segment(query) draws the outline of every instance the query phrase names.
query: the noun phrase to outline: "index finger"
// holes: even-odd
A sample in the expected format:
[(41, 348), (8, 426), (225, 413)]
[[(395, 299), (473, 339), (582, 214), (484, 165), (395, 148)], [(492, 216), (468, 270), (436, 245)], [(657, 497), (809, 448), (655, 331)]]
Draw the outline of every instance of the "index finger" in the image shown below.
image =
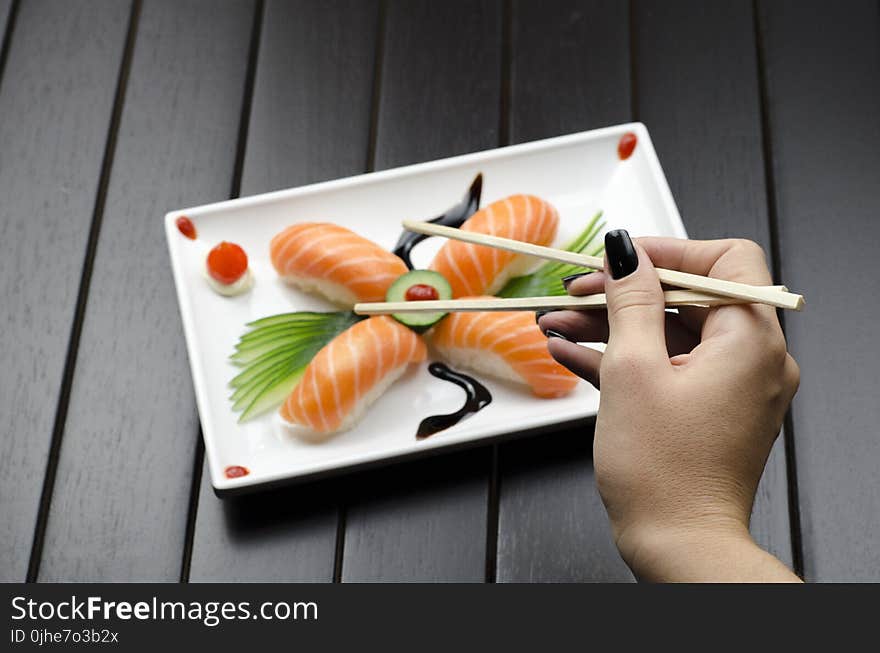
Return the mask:
[[(711, 277), (755, 285), (772, 285), (772, 278), (763, 249), (752, 241), (740, 239), (706, 240), (692, 240), (669, 238), (648, 237), (636, 239), (647, 252), (656, 266)], [(731, 332), (742, 335), (744, 331), (759, 326), (775, 337), (782, 333), (774, 308), (765, 305), (749, 304), (736, 306), (723, 306), (710, 310), (703, 327), (703, 337), (710, 337), (721, 332)]]
[(763, 249), (755, 242), (743, 239), (695, 240), (655, 237), (646, 237), (637, 239), (647, 252), (656, 266), (711, 277), (755, 285), (771, 285), (772, 279)]

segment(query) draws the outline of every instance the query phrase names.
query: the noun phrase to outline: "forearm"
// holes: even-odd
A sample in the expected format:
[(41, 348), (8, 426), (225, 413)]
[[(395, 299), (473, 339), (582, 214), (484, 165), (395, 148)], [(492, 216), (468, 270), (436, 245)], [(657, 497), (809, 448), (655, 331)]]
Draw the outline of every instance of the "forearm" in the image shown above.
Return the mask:
[(709, 582), (732, 583), (796, 583), (802, 581), (778, 559), (758, 546), (745, 528), (691, 530), (680, 532), (656, 533), (647, 537), (633, 548), (627, 561), (639, 580), (650, 582)]

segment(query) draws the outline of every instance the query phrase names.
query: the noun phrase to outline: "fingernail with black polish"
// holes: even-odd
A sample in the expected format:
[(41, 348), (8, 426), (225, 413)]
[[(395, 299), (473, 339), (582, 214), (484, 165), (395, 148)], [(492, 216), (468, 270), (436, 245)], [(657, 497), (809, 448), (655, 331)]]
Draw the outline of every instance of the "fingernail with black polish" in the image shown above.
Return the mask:
[(563, 286), (567, 290), (570, 283), (577, 279), (591, 273), (588, 272), (584, 272), (582, 273), (578, 273), (566, 276), (561, 279)]
[(545, 335), (549, 338), (559, 338), (570, 342), (574, 342), (568, 338), (564, 335), (556, 331), (547, 329)]
[(536, 311), (536, 324), (540, 319), (540, 318), (548, 314), (556, 311), (561, 309), (550, 309), (548, 310), (544, 310)]
[(605, 237), (605, 249), (609, 264), (611, 276), (616, 280), (627, 276), (636, 270), (638, 266), (638, 256), (628, 232), (622, 228), (608, 232)]

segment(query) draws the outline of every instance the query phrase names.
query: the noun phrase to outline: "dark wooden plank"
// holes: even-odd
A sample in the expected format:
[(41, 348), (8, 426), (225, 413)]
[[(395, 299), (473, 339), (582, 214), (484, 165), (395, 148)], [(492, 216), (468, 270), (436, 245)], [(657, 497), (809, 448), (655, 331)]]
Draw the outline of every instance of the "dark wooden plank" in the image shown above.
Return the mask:
[[(615, 550), (606, 515), (594, 483), (592, 464), (592, 422), (587, 426), (501, 446), (499, 458), (499, 510), (496, 577), (499, 582), (558, 581), (619, 581), (633, 578)], [(628, 121), (631, 115), (628, 11), (626, 3), (607, 1), (571, 1), (553, 3), (551, 12), (547, 4), (534, 0), (513, 3), (510, 120), (511, 137), (516, 143)]]
[[(28, 2), (21, 5), (0, 86), (0, 270), (0, 297), (3, 335), (0, 339), (0, 356), (4, 362), (3, 381), (0, 385), (0, 412), (3, 422), (0, 453), (0, 581), (25, 580), (80, 281), (128, 22), (129, 4), (115, 1), (83, 2)], [(9, 2), (0, 7), (0, 23), (6, 19)]]
[(349, 502), (346, 515), (342, 580), (346, 582), (481, 582), (485, 579), (488, 488), (491, 450), (483, 448), (454, 454), (442, 454), (429, 460), (408, 462), (381, 470), (360, 474), (350, 479), (346, 493)]
[[(492, 147), (498, 145), (501, 49), (501, 3), (488, 0), (468, 3), (393, 2), (388, 6), (379, 108), (375, 167), (385, 168)], [(487, 514), (490, 449), (481, 449), (364, 474), (350, 480), (348, 494), (352, 499), (346, 514), (342, 577), (344, 581), (395, 580), (480, 581), (485, 575)]]
[(224, 1), (220, 6), (212, 0), (162, 0), (143, 3), (90, 289), (40, 571), (40, 580), (178, 580), (180, 572), (198, 422), (161, 219), (167, 210), (227, 197), (232, 179), (253, 12), (251, 0)]
[[(648, 127), (690, 237), (701, 239), (741, 237), (758, 241), (771, 258), (772, 251), (765, 180), (757, 54), (752, 2), (737, 0), (707, 3), (699, 0), (679, 0), (661, 3), (640, 1), (633, 3), (637, 59), (637, 116)], [(784, 437), (777, 439), (759, 487), (750, 527), (757, 541), (788, 564), (792, 564), (792, 553)]]
[(515, 0), (512, 4), (512, 30), (510, 138), (512, 142), (523, 142), (630, 121), (630, 68), (627, 4), (609, 0), (564, 0), (553, 3), (552, 10), (538, 0)]
[[(12, 0), (0, 0), (0, 39), (2, 39), (6, 32), (12, 6)], [(2, 47), (3, 43), (0, 43), (0, 47)]]
[(464, 0), (446, 3), (432, 3), (427, 0), (412, 2), (397, 0), (388, 3), (376, 144), (375, 169), (382, 169), (494, 147), (498, 144), (501, 55), (501, 3), (490, 0)]
[(782, 277), (791, 286), (804, 292), (809, 302), (807, 312), (786, 319), (790, 347), (802, 368), (802, 382), (792, 407), (806, 579), (817, 581), (880, 581), (880, 521), (876, 518), (880, 497), (880, 436), (880, 404), (877, 400), (877, 373), (880, 361), (876, 338), (880, 307), (873, 299), (880, 290), (875, 262), (880, 233), (880, 118), (880, 13), (876, 0), (836, 2), (760, 3)]
[[(356, 0), (317, 3), (306, 0), (268, 2), (265, 8), (241, 193), (249, 194), (365, 172), (368, 149), (370, 113), (379, 3)], [(192, 581), (328, 581), (333, 579), (339, 492), (339, 481), (308, 484), (270, 493), (221, 501), (215, 498), (205, 469), (199, 499), (190, 575)]]
[(592, 458), (593, 421), (581, 428), (565, 430), (501, 446), (499, 458), (500, 479), (499, 490), (500, 503), (496, 578), (498, 582), (616, 582), (632, 580), (632, 576), (620, 557), (614, 544), (604, 507), (596, 489)]
[(370, 112), (378, 19), (378, 0), (339, 0), (317, 3), (306, 0), (270, 0), (266, 5), (241, 193), (247, 195), (365, 172), (369, 146)]
[(214, 495), (207, 467), (202, 474), (189, 577), (190, 582), (330, 582), (333, 578), (339, 495), (338, 481), (315, 482), (238, 498), (220, 499)]

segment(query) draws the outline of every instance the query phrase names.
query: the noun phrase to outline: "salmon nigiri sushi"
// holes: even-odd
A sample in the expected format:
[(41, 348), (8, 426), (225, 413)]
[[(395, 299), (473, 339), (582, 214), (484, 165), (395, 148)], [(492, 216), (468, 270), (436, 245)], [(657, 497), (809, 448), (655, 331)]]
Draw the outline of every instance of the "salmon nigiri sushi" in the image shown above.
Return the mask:
[(388, 288), (394, 280), (409, 270), (400, 258), (376, 244), (344, 227), (329, 223), (302, 222), (292, 225), (275, 236), (270, 243), (270, 254), (273, 265), (285, 281), (307, 292), (316, 291), (339, 305), (350, 306), (358, 302), (370, 302), (383, 301)]
[(363, 411), (384, 393), (406, 370), (409, 365), (426, 359), (426, 344), (413, 331), (387, 316), (375, 316), (358, 322), (335, 338), (318, 352), (306, 368), (300, 381), (280, 409), (280, 415), (296, 434), (306, 439), (321, 440), (334, 433), (345, 430), (356, 423)]
[(435, 327), (431, 337), (432, 343), (441, 355), (452, 364), (497, 378), (527, 385), (535, 396), (547, 398), (564, 396), (574, 390), (579, 381), (578, 377), (558, 363), (551, 356), (547, 347), (547, 340), (535, 321), (533, 313), (522, 311), (505, 312), (473, 312), (451, 313)]
[[(448, 239), (439, 251), (429, 268), (440, 273), (449, 280), (455, 298), (478, 295), (491, 295), (499, 291), (511, 277), (525, 273), (531, 261), (528, 257), (497, 249)], [(555, 237), (558, 225), (558, 213), (552, 205), (534, 196), (520, 194), (511, 196), (493, 203), (480, 210), (463, 223), (461, 230), (483, 233), (545, 246), (551, 245)]]

